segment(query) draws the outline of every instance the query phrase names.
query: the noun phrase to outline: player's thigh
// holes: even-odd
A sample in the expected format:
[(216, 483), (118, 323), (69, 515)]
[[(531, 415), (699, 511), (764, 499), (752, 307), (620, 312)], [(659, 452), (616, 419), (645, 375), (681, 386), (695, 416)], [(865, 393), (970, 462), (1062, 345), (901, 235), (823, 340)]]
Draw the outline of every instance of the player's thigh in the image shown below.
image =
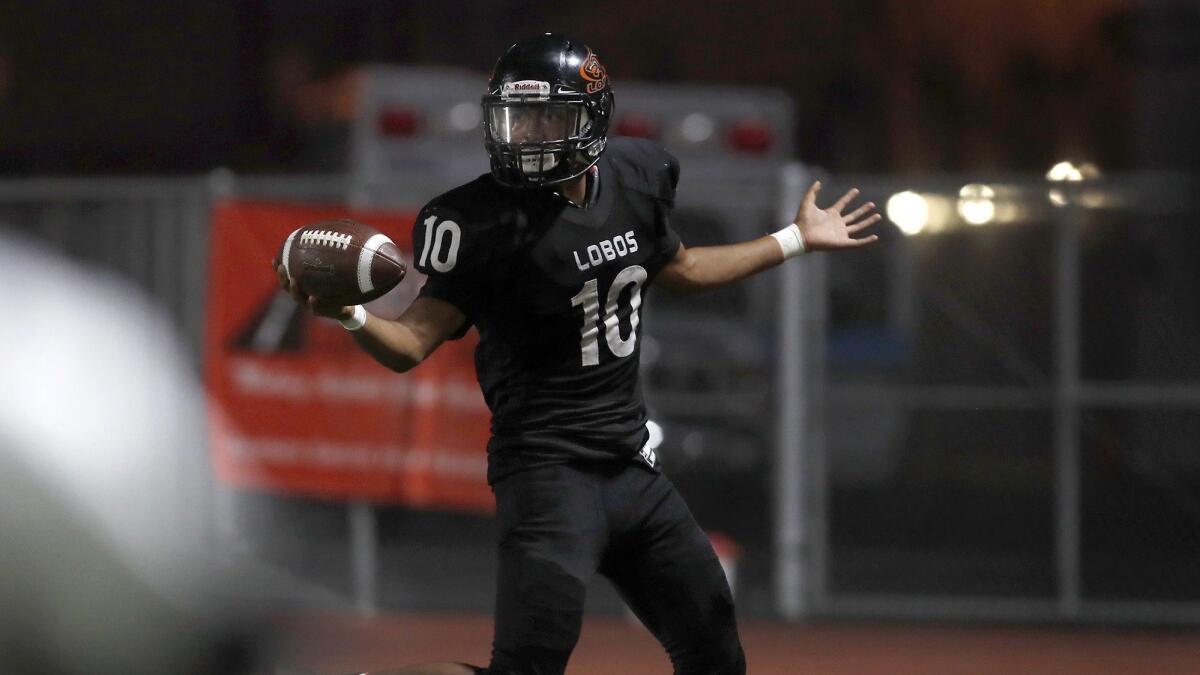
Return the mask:
[(665, 647), (678, 673), (705, 673), (709, 675), (745, 672), (744, 658), (737, 630), (732, 595), (724, 572), (707, 536), (697, 523), (681, 497), (663, 475), (654, 489), (654, 505), (640, 528), (605, 560), (601, 571), (610, 578), (632, 609)]
[(598, 564), (599, 551), (604, 542), (603, 520), (598, 513), (595, 486), (586, 474), (563, 464), (519, 472), (498, 482), (495, 487), (500, 532), (495, 633), (492, 668), (493, 672), (536, 673), (561, 673), (577, 641), (581, 627), (586, 587)]

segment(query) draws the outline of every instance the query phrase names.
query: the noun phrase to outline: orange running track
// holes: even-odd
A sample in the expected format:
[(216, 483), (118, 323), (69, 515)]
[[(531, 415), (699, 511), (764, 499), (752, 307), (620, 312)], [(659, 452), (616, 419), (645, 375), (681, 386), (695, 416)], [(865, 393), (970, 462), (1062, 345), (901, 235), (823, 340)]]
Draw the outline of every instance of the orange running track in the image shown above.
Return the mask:
[[(950, 673), (981, 675), (1109, 673), (1200, 674), (1200, 633), (1192, 631), (1062, 627), (967, 626), (900, 623), (785, 623), (747, 620), (740, 625), (751, 675), (789, 675), (797, 673), (919, 675)], [(486, 664), (490, 650), (491, 617), (475, 615), (387, 615), (371, 619), (330, 614), (289, 616), (278, 623), (285, 637), (280, 646), (281, 672), (300, 672), (330, 675), (389, 669), (408, 664), (444, 660)], [(567, 670), (568, 675), (634, 675), (672, 672), (664, 652), (644, 628), (620, 617), (587, 616), (579, 643)]]

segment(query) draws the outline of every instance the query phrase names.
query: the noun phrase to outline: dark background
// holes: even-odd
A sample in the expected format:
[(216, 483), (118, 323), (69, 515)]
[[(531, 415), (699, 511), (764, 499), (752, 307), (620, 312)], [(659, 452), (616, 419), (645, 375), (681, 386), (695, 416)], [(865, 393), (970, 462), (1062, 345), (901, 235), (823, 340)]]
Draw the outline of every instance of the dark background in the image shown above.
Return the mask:
[(225, 165), (240, 171), (314, 170), (298, 149), (305, 135), (341, 120), (339, 101), (355, 65), (370, 62), (456, 65), (486, 73), (502, 49), (518, 37), (546, 30), (573, 33), (590, 44), (606, 62), (619, 96), (622, 80), (728, 83), (779, 87), (792, 94), (798, 106), (797, 157), (841, 172), (1043, 171), (1064, 156), (1096, 162), (1106, 172), (1143, 168), (1197, 168), (1197, 133), (1188, 113), (1200, 100), (1200, 10), (1195, 2), (1116, 0), (850, 0), (835, 2), (650, 3), (634, 0), (597, 3), (458, 1), (219, 0), (186, 2), (48, 0), (0, 4), (0, 172), (9, 174), (190, 173)]

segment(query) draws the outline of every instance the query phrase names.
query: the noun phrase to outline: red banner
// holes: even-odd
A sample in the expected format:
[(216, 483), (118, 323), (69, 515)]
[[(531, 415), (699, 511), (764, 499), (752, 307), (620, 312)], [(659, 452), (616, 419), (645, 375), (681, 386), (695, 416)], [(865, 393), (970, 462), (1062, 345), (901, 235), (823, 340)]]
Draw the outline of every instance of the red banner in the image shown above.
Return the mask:
[[(411, 261), (411, 226), (416, 213), (358, 212), (338, 207), (317, 207), (258, 202), (226, 202), (214, 209), (205, 342), (205, 380), (209, 395), (213, 463), (220, 479), (233, 485), (323, 496), (391, 501), (418, 507), (491, 512), (495, 503), (486, 482), (486, 448), (490, 418), (474, 377), (473, 352), (477, 338), (473, 331), (463, 340), (446, 342), (418, 368), (399, 375), (372, 361), (336, 322), (312, 317), (280, 290), (268, 264), (290, 231), (310, 222), (345, 217), (368, 223), (391, 237)], [(374, 314), (388, 318), (399, 316), (425, 280), (410, 264), (409, 276), (397, 289), (367, 306)]]

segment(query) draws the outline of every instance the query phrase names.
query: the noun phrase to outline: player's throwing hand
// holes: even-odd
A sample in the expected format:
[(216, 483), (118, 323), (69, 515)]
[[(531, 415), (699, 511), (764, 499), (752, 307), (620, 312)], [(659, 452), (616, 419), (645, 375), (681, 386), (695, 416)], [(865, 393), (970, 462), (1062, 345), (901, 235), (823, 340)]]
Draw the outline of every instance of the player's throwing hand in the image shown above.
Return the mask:
[(289, 293), (297, 303), (308, 308), (314, 315), (328, 318), (339, 319), (347, 318), (350, 314), (350, 308), (338, 303), (322, 301), (314, 296), (304, 294), (296, 280), (289, 277), (286, 269), (276, 257), (271, 263), (275, 270), (281, 288)]
[(829, 208), (821, 210), (816, 203), (816, 196), (821, 187), (820, 181), (816, 181), (809, 189), (802, 202), (794, 220), (801, 233), (805, 250), (833, 250), (865, 246), (878, 240), (878, 236), (874, 234), (857, 239), (851, 236), (880, 221), (881, 215), (873, 212), (875, 207), (874, 202), (867, 202), (847, 214), (842, 213), (859, 193), (857, 188), (850, 189)]

